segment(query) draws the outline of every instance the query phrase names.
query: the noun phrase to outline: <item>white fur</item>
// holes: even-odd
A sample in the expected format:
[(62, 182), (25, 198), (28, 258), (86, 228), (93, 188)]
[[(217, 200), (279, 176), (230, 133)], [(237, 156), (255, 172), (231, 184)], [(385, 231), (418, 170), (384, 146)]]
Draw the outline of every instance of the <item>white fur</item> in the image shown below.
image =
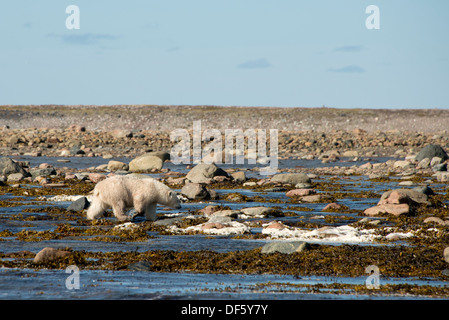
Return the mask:
[(181, 207), (176, 192), (157, 180), (152, 178), (140, 178), (124, 176), (114, 176), (98, 182), (93, 191), (93, 198), (87, 212), (87, 218), (92, 220), (101, 216), (107, 209), (112, 208), (114, 215), (118, 220), (123, 221), (132, 219), (132, 217), (125, 215), (126, 209), (134, 207), (138, 215), (143, 213), (147, 220), (156, 221), (156, 205), (160, 204), (178, 209)]

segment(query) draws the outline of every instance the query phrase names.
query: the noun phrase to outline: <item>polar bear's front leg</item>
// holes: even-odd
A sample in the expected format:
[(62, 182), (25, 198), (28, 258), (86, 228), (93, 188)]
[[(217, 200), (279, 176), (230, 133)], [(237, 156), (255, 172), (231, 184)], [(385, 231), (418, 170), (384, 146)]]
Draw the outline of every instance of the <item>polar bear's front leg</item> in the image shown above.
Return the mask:
[(151, 204), (147, 204), (145, 208), (145, 216), (146, 220), (153, 221), (157, 220), (156, 219), (156, 208), (157, 204), (155, 203), (149, 203)]
[(104, 212), (104, 205), (103, 203), (98, 196), (94, 196), (94, 197), (88, 208), (87, 214), (87, 218), (90, 220), (93, 220), (100, 217)]
[(121, 201), (115, 204), (112, 209), (115, 216), (119, 221), (127, 221), (131, 220), (131, 217), (130, 217), (125, 214), (125, 210), (126, 208), (125, 203)]

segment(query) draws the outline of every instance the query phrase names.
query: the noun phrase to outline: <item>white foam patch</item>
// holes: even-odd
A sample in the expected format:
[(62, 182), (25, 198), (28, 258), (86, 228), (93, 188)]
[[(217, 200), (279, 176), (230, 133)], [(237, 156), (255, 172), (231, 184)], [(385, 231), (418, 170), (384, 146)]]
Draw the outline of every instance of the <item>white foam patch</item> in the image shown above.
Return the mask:
[(204, 226), (208, 224), (208, 222), (201, 224), (184, 228), (179, 228), (175, 226), (169, 226), (169, 230), (176, 233), (180, 233), (199, 232), (207, 234), (216, 235), (223, 235), (242, 234), (250, 232), (250, 228), (246, 224), (235, 221), (225, 223), (221, 224), (225, 227), (217, 228), (207, 228), (203, 229)]
[(268, 224), (263, 227), (262, 233), (267, 234), (273, 239), (283, 239), (303, 241), (314, 242), (320, 242), (357, 243), (372, 242), (380, 237), (379, 235), (375, 235), (373, 229), (360, 229), (347, 225), (336, 227), (327, 227), (311, 230), (289, 227), (285, 225), (283, 229), (267, 228)]
[(42, 200), (43, 200), (55, 202), (72, 202), (77, 200), (83, 197), (86, 197), (90, 202), (92, 199), (92, 195), (86, 195), (88, 196), (80, 195), (55, 195), (57, 196), (50, 197), (46, 197), (42, 196), (37, 199)]

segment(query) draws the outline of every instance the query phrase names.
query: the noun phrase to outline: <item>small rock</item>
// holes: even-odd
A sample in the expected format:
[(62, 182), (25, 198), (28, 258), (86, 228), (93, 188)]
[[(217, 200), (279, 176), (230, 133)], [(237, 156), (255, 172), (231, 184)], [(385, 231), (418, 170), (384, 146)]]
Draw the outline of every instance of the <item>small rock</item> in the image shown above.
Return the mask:
[(241, 209), (241, 212), (247, 215), (252, 216), (279, 216), (281, 212), (280, 211), (279, 209), (267, 207), (259, 206), (261, 207), (253, 207), (245, 208)]
[(133, 263), (129, 264), (127, 268), (132, 271), (152, 271), (152, 263), (148, 261), (140, 261)]
[(314, 195), (304, 196), (300, 198), (301, 201), (308, 202), (308, 203), (317, 202), (321, 201), (321, 195), (317, 194), (318, 195)]
[(16, 182), (20, 181), (24, 179), (24, 174), (20, 173), (13, 173), (9, 175), (8, 174), (7, 181), (10, 182)]
[(67, 210), (72, 211), (81, 211), (88, 208), (90, 204), (90, 203), (86, 197), (81, 197), (70, 204)]
[(442, 147), (438, 145), (432, 145), (432, 144), (424, 147), (418, 154), (415, 159), (419, 162), (425, 158), (427, 158), (431, 159), (435, 157), (438, 157), (442, 159), (442, 161), (449, 159), (449, 157)]
[(213, 205), (209, 205), (198, 211), (207, 216), (213, 215), (212, 214), (218, 210), (219, 206)]
[(323, 211), (325, 211), (340, 210), (342, 207), (342, 205), (335, 203), (330, 203), (326, 205), (323, 209)]
[(231, 174), (231, 178), (232, 177), (234, 181), (239, 182), (244, 182), (246, 181), (246, 177), (245, 172), (241, 171), (237, 172), (235, 172)]
[(160, 157), (154, 155), (150, 155), (146, 154), (132, 160), (129, 164), (129, 170), (134, 172), (139, 171), (150, 171), (154, 169), (159, 170), (161, 170), (163, 166), (164, 162)]
[(315, 190), (311, 189), (295, 189), (288, 191), (286, 194), (287, 197), (303, 196), (307, 196), (316, 193)]
[(423, 220), (424, 223), (435, 223), (441, 225), (449, 225), (449, 221), (442, 220), (441, 218), (435, 217), (429, 217)]
[(199, 163), (187, 173), (186, 177), (190, 182), (197, 183), (204, 183), (208, 184), (212, 182), (214, 177), (218, 176), (222, 176), (229, 177), (227, 172), (218, 167), (214, 164)]
[(129, 168), (128, 164), (118, 161), (112, 160), (110, 161), (109, 161), (107, 165), (107, 169), (111, 171), (124, 170), (126, 171), (130, 169)]
[(404, 203), (400, 204), (383, 204), (379, 205), (369, 208), (364, 211), (364, 214), (368, 216), (375, 216), (379, 214), (386, 213), (388, 213), (397, 216), (405, 214), (407, 214), (410, 212), (410, 208), (408, 204)]
[(34, 259), (34, 263), (45, 263), (61, 258), (67, 257), (71, 255), (72, 253), (68, 251), (56, 249), (48, 247), (47, 247), (43, 249), (38, 253), (37, 253)]
[(93, 183), (97, 183), (107, 178), (106, 177), (104, 174), (98, 173), (89, 173), (88, 176), (89, 180), (93, 182)]
[(258, 184), (256, 182), (252, 181), (248, 182), (243, 183), (243, 186), (255, 186)]
[(443, 254), (444, 256), (445, 261), (448, 263), (449, 263), (449, 247), (446, 247), (444, 250)]
[(191, 200), (203, 199), (207, 199), (211, 196), (210, 195), (208, 191), (205, 187), (204, 185), (197, 183), (186, 183), (181, 190), (181, 194), (182, 194)]
[(311, 179), (305, 174), (301, 173), (286, 173), (282, 174), (278, 174), (274, 175), (271, 179), (272, 182), (278, 182), (284, 184), (288, 184), (295, 185), (299, 183), (311, 183)]
[(271, 242), (264, 245), (261, 250), (261, 253), (265, 253), (265, 254), (277, 252), (287, 254), (291, 254), (297, 252), (302, 252), (310, 249), (310, 245), (306, 242), (302, 241), (295, 241), (287, 242), (281, 241), (283, 242)]

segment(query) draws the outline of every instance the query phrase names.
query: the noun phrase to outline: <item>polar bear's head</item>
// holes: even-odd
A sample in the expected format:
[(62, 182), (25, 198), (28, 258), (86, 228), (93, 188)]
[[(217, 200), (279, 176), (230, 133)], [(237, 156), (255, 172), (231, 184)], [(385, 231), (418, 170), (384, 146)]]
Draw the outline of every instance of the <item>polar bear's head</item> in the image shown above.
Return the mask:
[(178, 197), (176, 192), (172, 190), (169, 190), (168, 195), (167, 206), (177, 209), (180, 209), (181, 207), (181, 205)]

